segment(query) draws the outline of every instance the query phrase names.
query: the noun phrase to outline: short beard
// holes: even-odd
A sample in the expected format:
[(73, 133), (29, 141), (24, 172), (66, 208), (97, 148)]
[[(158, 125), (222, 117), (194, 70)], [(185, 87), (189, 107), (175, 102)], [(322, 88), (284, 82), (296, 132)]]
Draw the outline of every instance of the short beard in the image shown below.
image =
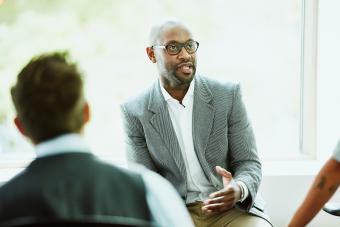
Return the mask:
[(181, 79), (181, 78), (176, 72), (176, 70), (173, 70), (169, 71), (168, 76), (168, 78), (170, 78), (169, 82), (172, 88), (173, 87), (179, 87), (185, 85), (189, 85), (191, 83), (195, 76), (196, 70), (196, 68), (193, 64), (192, 69), (193, 67), (193, 72), (190, 78), (186, 80)]

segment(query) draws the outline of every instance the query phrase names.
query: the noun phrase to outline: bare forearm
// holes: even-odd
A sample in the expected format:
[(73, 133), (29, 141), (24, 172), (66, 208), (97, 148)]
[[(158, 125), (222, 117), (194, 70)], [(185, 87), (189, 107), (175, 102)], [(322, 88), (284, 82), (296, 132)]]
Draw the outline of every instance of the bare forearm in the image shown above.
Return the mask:
[(325, 165), (321, 170), (315, 179), (312, 186), (309, 191), (308, 194), (303, 202), (296, 212), (289, 225), (289, 227), (306, 226), (314, 217), (321, 209), (334, 193), (339, 185), (339, 173), (337, 170), (340, 166), (340, 164), (335, 161), (331, 159)]
[(323, 187), (322, 183), (328, 179), (323, 176), (319, 176), (315, 181), (313, 186), (310, 190), (302, 205), (299, 208), (293, 218), (291, 222), (290, 227), (297, 226), (301, 227), (302, 226), (306, 226), (314, 217), (321, 209), (323, 206), (329, 199), (333, 194), (335, 190), (330, 186), (325, 187), (324, 185)]

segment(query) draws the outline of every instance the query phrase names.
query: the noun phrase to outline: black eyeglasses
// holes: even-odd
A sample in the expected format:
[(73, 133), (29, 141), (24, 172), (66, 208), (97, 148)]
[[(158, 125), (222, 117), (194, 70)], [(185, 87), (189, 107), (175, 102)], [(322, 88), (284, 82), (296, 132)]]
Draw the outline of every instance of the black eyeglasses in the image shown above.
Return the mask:
[(190, 40), (184, 43), (175, 42), (171, 42), (165, 45), (155, 45), (151, 47), (154, 48), (162, 48), (166, 50), (169, 55), (175, 55), (179, 54), (183, 47), (184, 47), (189, 54), (192, 54), (196, 52), (199, 46), (199, 44), (198, 42), (193, 40)]

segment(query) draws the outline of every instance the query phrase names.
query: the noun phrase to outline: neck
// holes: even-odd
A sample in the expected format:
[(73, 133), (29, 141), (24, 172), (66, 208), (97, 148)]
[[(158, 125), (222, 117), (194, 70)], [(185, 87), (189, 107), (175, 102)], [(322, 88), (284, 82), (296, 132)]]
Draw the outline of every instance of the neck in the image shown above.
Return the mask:
[(164, 88), (170, 95), (172, 97), (177, 100), (182, 104), (182, 101), (188, 90), (190, 85), (190, 83), (188, 84), (184, 84), (177, 86), (174, 87), (169, 84), (170, 83), (164, 83), (162, 80), (161, 83)]
[(50, 140), (63, 135), (71, 133), (78, 134), (83, 137), (84, 135), (84, 126), (81, 126), (83, 127), (79, 130), (73, 131), (75, 132), (70, 132), (57, 135), (53, 137), (46, 139), (42, 141), (38, 141), (33, 139), (34, 138), (28, 137), (31, 142), (33, 145), (34, 146), (38, 145), (39, 143), (46, 142), (44, 141)]

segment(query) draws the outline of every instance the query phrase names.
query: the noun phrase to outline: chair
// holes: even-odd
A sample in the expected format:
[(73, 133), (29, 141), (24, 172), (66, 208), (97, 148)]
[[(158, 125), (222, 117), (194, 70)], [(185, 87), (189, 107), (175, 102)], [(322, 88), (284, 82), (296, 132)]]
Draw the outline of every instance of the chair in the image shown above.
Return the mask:
[(0, 223), (1, 227), (49, 227), (81, 227), (97, 226), (100, 227), (154, 227), (158, 226), (153, 223), (144, 220), (126, 217), (110, 217), (107, 216), (103, 217), (87, 217), (75, 219), (69, 219), (47, 218), (21, 218), (11, 221), (4, 223)]
[(328, 204), (327, 202), (323, 208), (324, 211), (332, 215), (339, 216), (340, 216), (340, 203), (330, 202), (328, 202)]

